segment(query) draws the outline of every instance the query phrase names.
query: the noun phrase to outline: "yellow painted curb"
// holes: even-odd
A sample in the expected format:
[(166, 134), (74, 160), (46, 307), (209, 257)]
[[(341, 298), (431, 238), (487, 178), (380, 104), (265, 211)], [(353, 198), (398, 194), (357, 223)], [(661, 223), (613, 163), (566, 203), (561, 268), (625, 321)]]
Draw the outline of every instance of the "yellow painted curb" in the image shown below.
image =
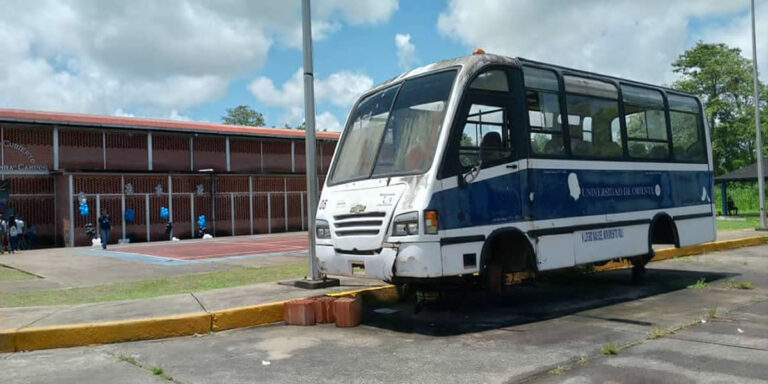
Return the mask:
[(209, 313), (193, 313), (187, 314), (162, 317), (79, 324), (33, 327), (16, 329), (13, 338), (13, 350), (19, 351), (79, 346), (136, 340), (143, 340), (205, 333), (209, 332), (211, 325), (211, 318)]
[[(768, 243), (768, 237), (764, 236), (756, 236), (752, 237), (711, 242), (686, 247), (676, 248), (668, 248), (655, 251), (654, 258), (650, 261), (660, 261), (685, 256), (702, 254), (708, 252), (714, 252), (744, 247), (760, 245)], [(612, 261), (604, 265), (595, 267), (595, 271), (602, 271), (628, 267), (632, 265), (628, 260), (623, 259), (619, 261)]]
[(212, 331), (219, 331), (236, 328), (240, 328), (267, 324), (282, 321), (284, 320), (284, 306), (286, 301), (233, 308), (216, 311), (211, 312), (212, 320)]
[(4, 329), (0, 330), (0, 353), (10, 352), (14, 352), (15, 348), (14, 344), (15, 334), (17, 330), (15, 327), (10, 329)]

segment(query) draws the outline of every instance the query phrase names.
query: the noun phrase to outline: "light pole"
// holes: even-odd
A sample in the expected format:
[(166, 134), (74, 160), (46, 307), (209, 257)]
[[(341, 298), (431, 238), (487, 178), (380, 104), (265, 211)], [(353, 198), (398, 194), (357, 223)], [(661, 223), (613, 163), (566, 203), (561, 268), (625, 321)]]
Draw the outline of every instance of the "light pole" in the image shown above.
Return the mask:
[(764, 185), (763, 157), (761, 131), (760, 114), (759, 82), (758, 77), (758, 68), (756, 44), (755, 25), (755, 15), (754, 0), (751, 0), (751, 15), (753, 62), (754, 90), (754, 95), (756, 134), (757, 167), (758, 187), (760, 215), (760, 225), (759, 230), (767, 230), (766, 225), (765, 190)]
[(315, 232), (315, 217), (318, 199), (318, 186), (316, 160), (315, 113), (313, 78), (313, 66), (310, 0), (302, 0), (302, 13), (304, 88), (304, 104), (306, 128), (305, 133), (305, 147), (308, 207), (307, 211), (309, 243), (309, 274), (305, 280), (296, 281), (295, 285), (302, 288), (313, 289), (339, 285), (339, 279), (329, 279), (322, 277), (317, 266)]

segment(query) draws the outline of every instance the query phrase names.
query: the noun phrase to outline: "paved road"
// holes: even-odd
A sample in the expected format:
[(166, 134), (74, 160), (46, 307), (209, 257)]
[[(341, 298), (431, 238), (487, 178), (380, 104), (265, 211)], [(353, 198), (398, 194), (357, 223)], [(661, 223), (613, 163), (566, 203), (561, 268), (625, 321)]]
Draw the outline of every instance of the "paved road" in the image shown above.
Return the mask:
[[(236, 383), (271, 382), (300, 383), (337, 382), (381, 383), (400, 382), (442, 383), (489, 382), (599, 383), (610, 382), (714, 382), (747, 383), (768, 382), (768, 245), (653, 263), (644, 286), (631, 285), (629, 271), (611, 271), (586, 275), (555, 274), (532, 285), (517, 287), (502, 298), (490, 299), (476, 293), (448, 293), (441, 302), (432, 304), (416, 315), (411, 305), (405, 303), (387, 307), (399, 312), (387, 315), (367, 310), (365, 325), (350, 330), (325, 325), (305, 328), (274, 325), (177, 339), (0, 355), (3, 383), (169, 382), (149, 371), (150, 367), (162, 367), (165, 374), (180, 383)], [(696, 324), (653, 341), (647, 336), (653, 327), (668, 328), (691, 322)], [(725, 282), (749, 280), (757, 287), (752, 290), (732, 289)], [(604, 357), (599, 350), (609, 343), (622, 348), (616, 356)], [(686, 288), (703, 278), (709, 285), (701, 289)], [(717, 318), (706, 319), (714, 311)]]

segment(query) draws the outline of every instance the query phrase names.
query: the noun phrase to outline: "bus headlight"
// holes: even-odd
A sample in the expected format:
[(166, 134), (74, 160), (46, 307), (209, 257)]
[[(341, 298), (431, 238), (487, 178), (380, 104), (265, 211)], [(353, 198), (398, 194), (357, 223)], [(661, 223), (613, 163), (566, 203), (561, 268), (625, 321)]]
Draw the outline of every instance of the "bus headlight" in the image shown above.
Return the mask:
[(425, 234), (438, 234), (438, 216), (436, 210), (424, 210), (424, 218)]
[(417, 212), (408, 212), (410, 213), (401, 214), (396, 216), (393, 222), (393, 227), (392, 236), (399, 236), (414, 235), (418, 234), (419, 230), (418, 220), (418, 216)]
[(319, 239), (329, 239), (331, 238), (331, 234), (329, 225), (327, 221), (325, 220), (320, 219), (316, 220), (316, 237)]

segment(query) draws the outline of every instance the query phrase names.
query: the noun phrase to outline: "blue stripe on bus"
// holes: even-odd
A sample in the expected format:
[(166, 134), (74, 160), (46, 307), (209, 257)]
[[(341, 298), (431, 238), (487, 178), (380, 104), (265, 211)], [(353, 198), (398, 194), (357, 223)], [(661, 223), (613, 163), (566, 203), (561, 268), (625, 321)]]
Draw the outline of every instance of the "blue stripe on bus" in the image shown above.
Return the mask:
[[(452, 229), (520, 221), (528, 219), (544, 220), (670, 208), (706, 204), (711, 203), (713, 175), (708, 171), (663, 171), (531, 169), (471, 183), (464, 187), (458, 187), (438, 192), (433, 195), (428, 207), (439, 211), (439, 230)], [(529, 192), (533, 192), (534, 202), (530, 203)]]

